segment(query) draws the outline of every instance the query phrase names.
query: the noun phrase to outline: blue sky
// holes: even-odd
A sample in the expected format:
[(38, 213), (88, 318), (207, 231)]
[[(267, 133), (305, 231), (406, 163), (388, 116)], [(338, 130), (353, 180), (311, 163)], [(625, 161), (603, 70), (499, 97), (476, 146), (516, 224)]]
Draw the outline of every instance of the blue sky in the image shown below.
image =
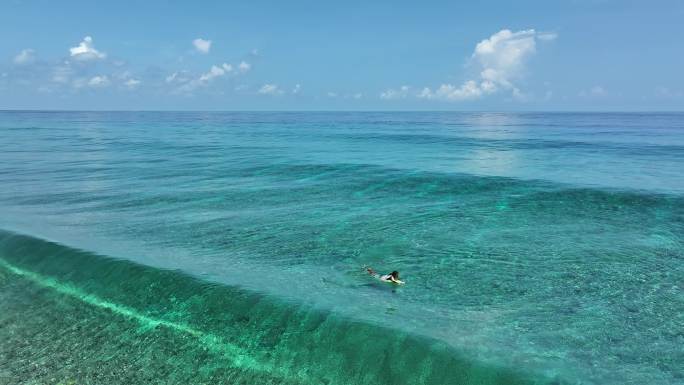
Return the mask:
[(577, 0), (557, 1), (337, 1), (256, 1), (244, 2), (212, 1), (197, 2), (181, 1), (34, 1), (6, 0), (0, 8), (0, 109), (294, 110), (684, 110), (684, 1)]

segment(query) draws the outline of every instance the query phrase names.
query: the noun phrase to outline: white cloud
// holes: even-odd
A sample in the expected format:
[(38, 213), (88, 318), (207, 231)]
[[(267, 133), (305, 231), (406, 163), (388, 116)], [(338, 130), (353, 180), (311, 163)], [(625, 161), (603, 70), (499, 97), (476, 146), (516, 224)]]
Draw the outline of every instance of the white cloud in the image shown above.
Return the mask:
[(279, 95), (283, 93), (276, 84), (265, 84), (257, 91), (259, 94), (270, 95)]
[(232, 65), (226, 63), (219, 65), (213, 65), (208, 72), (201, 74), (198, 78), (192, 79), (188, 77), (186, 71), (179, 72), (175, 72), (171, 75), (167, 76), (165, 80), (167, 83), (182, 84), (176, 91), (183, 93), (189, 93), (199, 87), (206, 86), (217, 79), (225, 76), (234, 71)]
[(198, 38), (193, 40), (193, 44), (195, 48), (199, 53), (206, 54), (210, 52), (212, 41), (210, 40), (205, 40), (201, 38)]
[(296, 84), (293, 88), (291, 92), (293, 93), (291, 94), (298, 94), (300, 92), (301, 88), (300, 84)]
[(459, 87), (449, 84), (443, 84), (434, 91), (426, 87), (418, 95), (419, 98), (446, 100), (462, 100), (475, 99), (480, 97), (491, 88), (488, 82), (484, 87), (473, 80), (467, 81)]
[(424, 88), (418, 96), (422, 98), (452, 101), (457, 101), (477, 99), (489, 94), (495, 93), (501, 90), (509, 90), (515, 99), (524, 99), (524, 95), (514, 84), (524, 73), (527, 60), (535, 53), (537, 40), (549, 41), (555, 39), (558, 35), (551, 33), (540, 33), (532, 29), (514, 32), (504, 29), (483, 40), (477, 44), (471, 58), (473, 64), (479, 67), (479, 74), (478, 78), (465, 81), (462, 85), (443, 84), (434, 91), (429, 88)]
[(357, 93), (353, 95), (352, 94), (352, 98), (356, 99), (360, 99), (363, 98), (363, 94), (361, 93)]
[(105, 75), (100, 75), (102, 76), (95, 76), (89, 79), (88, 83), (88, 86), (96, 88), (104, 87), (109, 86), (110, 82), (109, 78)]
[(124, 82), (124, 85), (130, 89), (137, 88), (141, 83), (141, 81), (137, 79), (131, 78), (130, 78)]
[(327, 97), (331, 98), (335, 98), (339, 95), (335, 92), (327, 92)]
[(380, 94), (380, 98), (386, 100), (399, 99), (407, 98), (410, 87), (405, 85), (403, 86), (402, 86), (398, 89), (388, 89)]
[(220, 65), (212, 65), (208, 72), (193, 77), (188, 71), (181, 71), (172, 73), (165, 78), (166, 83), (173, 84), (178, 86), (174, 92), (179, 93), (189, 93), (200, 87), (205, 87), (220, 78), (226, 77), (230, 75), (235, 76), (240, 75), (230, 63), (224, 63)]
[(70, 48), (70, 54), (74, 59), (81, 60), (89, 60), (102, 59), (106, 57), (106, 54), (95, 49), (93, 45), (93, 40), (91, 36), (86, 36), (83, 40), (78, 46)]
[(130, 71), (126, 70), (122, 72), (114, 75), (113, 77), (124, 86), (129, 89), (134, 89), (138, 87), (141, 83), (141, 81), (133, 76)]
[(168, 83), (183, 83), (188, 81), (189, 79), (187, 76), (187, 71), (181, 71), (179, 72), (175, 72), (172, 74), (166, 77), (165, 80)]
[(198, 82), (204, 83), (208, 82), (214, 79), (214, 78), (221, 77), (233, 71), (232, 65), (224, 63), (220, 66), (213, 65), (210, 70), (206, 73), (201, 75)]
[(21, 52), (14, 57), (14, 63), (17, 64), (21, 65), (25, 64), (29, 64), (35, 60), (35, 55), (34, 57), (35, 51), (32, 49), (23, 49)]
[(251, 69), (251, 65), (248, 63), (244, 61), (241, 61), (238, 66), (238, 68), (240, 71), (241, 72), (246, 72), (250, 70)]
[(76, 78), (71, 82), (71, 86), (76, 89), (87, 87), (96, 88), (103, 88), (109, 86), (111, 82), (108, 76), (104, 75), (97, 75), (99, 76), (94, 76), (90, 78), (82, 77)]

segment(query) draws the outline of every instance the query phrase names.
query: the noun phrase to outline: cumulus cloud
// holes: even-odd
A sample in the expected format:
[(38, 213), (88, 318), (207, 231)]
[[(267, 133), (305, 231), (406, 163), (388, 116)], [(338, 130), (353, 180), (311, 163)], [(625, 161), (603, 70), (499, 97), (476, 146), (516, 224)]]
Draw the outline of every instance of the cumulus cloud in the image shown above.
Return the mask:
[(81, 60), (91, 60), (104, 59), (106, 56), (106, 54), (95, 49), (93, 45), (93, 40), (91, 36), (86, 36), (79, 44), (78, 46), (70, 48), (70, 54), (74, 59)]
[[(204, 88), (209, 92), (215, 91), (222, 92), (219, 88), (223, 85), (233, 88), (234, 84), (226, 79), (236, 79), (252, 70), (249, 57), (230, 63), (217, 63), (206, 67), (204, 71), (177, 70), (164, 73), (161, 68), (148, 69), (143, 73), (133, 73), (126, 61), (110, 60), (110, 55), (100, 50), (100, 46), (95, 42), (92, 36), (86, 36), (75, 44), (67, 44), (66, 48), (70, 47), (69, 54), (61, 59), (48, 60), (42, 57), (36, 57), (36, 53), (31, 47), (15, 51), (7, 60), (8, 69), (7, 76), (0, 76), (0, 83), (17, 84), (37, 90), (56, 92), (70, 92), (101, 88), (107, 88), (113, 91), (135, 90), (143, 86), (152, 89), (164, 90), (173, 94), (192, 93)], [(300, 85), (281, 90), (279, 87), (275, 89), (263, 88), (261, 93), (280, 94), (287, 92), (299, 93)], [(211, 51), (211, 40), (195, 39), (194, 43), (200, 51)]]
[(300, 92), (301, 88), (300, 84), (296, 84), (293, 88), (291, 92), (293, 93), (291, 94), (298, 94)]
[(400, 99), (406, 98), (408, 95), (410, 87), (405, 85), (403, 86), (402, 86), (398, 89), (388, 89), (380, 94), (380, 98), (385, 100)]
[(481, 97), (483, 94), (493, 92), (493, 86), (489, 83), (478, 84), (476, 81), (470, 80), (460, 86), (456, 86), (449, 84), (442, 84), (440, 87), (433, 91), (429, 88), (425, 88), (417, 95), (421, 98), (449, 100), (460, 100), (475, 99)]
[(217, 77), (221, 77), (233, 71), (232, 65), (224, 63), (220, 66), (214, 65), (213, 64), (210, 70), (206, 73), (202, 74), (199, 79), (200, 83), (205, 83), (210, 81)]
[(187, 71), (182, 71), (178, 72), (175, 72), (165, 78), (166, 83), (184, 83), (190, 80), (189, 75)]
[(448, 84), (443, 84), (435, 90), (426, 87), (417, 95), (421, 98), (454, 101), (470, 100), (475, 99), (504, 90), (510, 91), (513, 96), (519, 99), (523, 98), (522, 92), (516, 87), (515, 83), (524, 73), (526, 64), (529, 58), (535, 54), (538, 40), (548, 41), (556, 39), (556, 34), (538, 32), (533, 29), (514, 32), (504, 29), (479, 42), (476, 46), (471, 58), (471, 63), (479, 68), (479, 76), (475, 79), (469, 79), (459, 86)]
[(207, 40), (200, 38), (198, 38), (193, 40), (193, 45), (198, 52), (204, 54), (208, 54), (211, 48), (212, 41), (211, 40)]
[(35, 55), (34, 57), (35, 51), (32, 49), (23, 49), (20, 53), (15, 56), (13, 60), (15, 64), (23, 65), (24, 64), (28, 64), (32, 63), (35, 59)]
[(130, 71), (126, 70), (122, 72), (115, 75), (114, 76), (118, 82), (119, 82), (126, 88), (130, 90), (135, 89), (143, 82), (133, 76)]
[(283, 91), (275, 84), (265, 84), (257, 91), (259, 94), (270, 95), (279, 95), (283, 93)]
[(193, 79), (186, 71), (175, 72), (165, 78), (166, 83), (173, 84), (179, 84), (180, 86), (177, 90), (178, 92), (185, 93), (191, 92), (199, 87), (207, 86), (208, 85), (217, 79), (224, 77), (234, 72), (233, 65), (226, 63), (219, 65), (212, 65), (208, 72), (204, 73)]
[(72, 81), (70, 85), (75, 89), (88, 88), (103, 88), (109, 86), (111, 82), (108, 76), (104, 75), (99, 75), (91, 77), (80, 77), (76, 78)]
[(239, 71), (244, 73), (245, 72), (249, 71), (251, 69), (251, 65), (248, 63), (244, 61), (241, 61), (238, 66)]

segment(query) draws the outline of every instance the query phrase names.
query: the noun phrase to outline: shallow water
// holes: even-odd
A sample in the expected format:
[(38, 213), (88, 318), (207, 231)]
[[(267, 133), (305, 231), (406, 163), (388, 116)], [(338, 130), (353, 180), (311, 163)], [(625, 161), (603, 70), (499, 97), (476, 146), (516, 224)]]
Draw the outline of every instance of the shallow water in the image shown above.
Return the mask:
[[(14, 307), (16, 315), (36, 313), (36, 323), (23, 326), (27, 333), (46, 324), (44, 309), (75, 301), (94, 315), (82, 317), (90, 330), (104, 322), (145, 322), (160, 319), (197, 331), (200, 343), (207, 333), (225, 340), (262, 368), (259, 381), (382, 383), (383, 373), (396, 372), (408, 383), (462, 381), (449, 367), (468, 364), (505, 382), (553, 379), (576, 383), (642, 383), (671, 384), (684, 382), (684, 263), (684, 114), (314, 113), (55, 113), (0, 112), (0, 195), (0, 228), (27, 235), (18, 252), (14, 236), (7, 232), (2, 248), (7, 283), (3, 303), (16, 296), (17, 285), (27, 285), (41, 293), (34, 306), (30, 297)], [(185, 286), (178, 291), (195, 297), (195, 307), (187, 312), (163, 307), (173, 289), (142, 295), (140, 289), (158, 282), (160, 274), (190, 275), (230, 293), (239, 290), (268, 299), (251, 329), (216, 330), (219, 320), (253, 312), (214, 305), (199, 287)], [(333, 330), (344, 330), (346, 353), (336, 353), (327, 341), (316, 356), (308, 356), (295, 346), (315, 340), (316, 328), (303, 330), (296, 345), (279, 338), (260, 350), (249, 346), (254, 333), (301, 324), (301, 315), (284, 315), (310, 311), (335, 320)], [(78, 265), (83, 275), (75, 279), (59, 268), (76, 253), (75, 248), (164, 270), (135, 270), (122, 276), (95, 256)], [(404, 360), (426, 364), (421, 370), (399, 370), (400, 365), (373, 371), (362, 365), (397, 357), (382, 343), (392, 335), (418, 339)], [(362, 271), (365, 264), (381, 270), (399, 269), (408, 285), (395, 289), (375, 282)], [(222, 377), (254, 382), (254, 368), (241, 368), (235, 355), (221, 361), (214, 355), (206, 361), (231, 362), (235, 369)], [(89, 284), (93, 276), (110, 286), (131, 287), (131, 292), (100, 292)], [(339, 372), (331, 370), (369, 346), (382, 346)], [(120, 314), (83, 299), (90, 295), (134, 313)], [(199, 344), (181, 355), (189, 373), (207, 369), (189, 359)], [(40, 353), (21, 345), (2, 348), (31, 357)], [(48, 253), (38, 252), (43, 239), (61, 243)], [(197, 325), (184, 318), (201, 313), (210, 320)], [(113, 346), (96, 352), (126, 360)], [(324, 357), (323, 350), (338, 358), (314, 363), (311, 357)], [(161, 368), (148, 374), (173, 381)], [(1, 326), (6, 334), (16, 320), (8, 319)], [(85, 372), (95, 363), (86, 359), (79, 369)], [(276, 373), (275, 367), (293, 368), (285, 375)], [(279, 358), (264, 357), (269, 351), (281, 352)], [(510, 367), (523, 374), (501, 375)], [(76, 355), (79, 347), (71, 347), (63, 354)], [(427, 373), (424, 378), (408, 376), (411, 372)], [(444, 343), (437, 354), (429, 348)], [(76, 294), (58, 290), (65, 285)]]
[(539, 378), (504, 367), (477, 363), (441, 342), (348, 319), (339, 314), (286, 304), (236, 288), (206, 283), (178, 272), (149, 268), (88, 253), (30, 237), (3, 232), (0, 236), (0, 302), (6, 310), (0, 316), (2, 343), (0, 347), (0, 379), (13, 379), (6, 383), (130, 383), (321, 384), (435, 384), (453, 383), (476, 384), (515, 384), (552, 383), (549, 379)]

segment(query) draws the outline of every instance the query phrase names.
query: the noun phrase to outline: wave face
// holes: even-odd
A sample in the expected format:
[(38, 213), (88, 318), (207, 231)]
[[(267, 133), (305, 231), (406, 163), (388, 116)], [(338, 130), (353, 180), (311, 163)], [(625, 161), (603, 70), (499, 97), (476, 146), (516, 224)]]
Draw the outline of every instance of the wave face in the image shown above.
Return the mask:
[(165, 271), (99, 256), (30, 237), (0, 231), (0, 326), (1, 379), (8, 379), (10, 383), (91, 383), (123, 384), (144, 383), (345, 384), (519, 384), (552, 383), (542, 378), (526, 378), (511, 370), (481, 365), (466, 359), (442, 343), (350, 320), (313, 309), (285, 304), (240, 289), (207, 283), (177, 272)]
[[(165, 274), (191, 276), (207, 284), (235, 288), (292, 309), (306, 308), (330, 317), (388, 333), (440, 342), (477, 367), (518, 369), (538, 376), (582, 383), (619, 384), (631, 383), (676, 384), (684, 379), (681, 330), (684, 323), (684, 123), (683, 114), (486, 114), (416, 113), (56, 113), (0, 112), (0, 228), (158, 269)], [(33, 269), (35, 261), (10, 274), (44, 299), (40, 322), (55, 322), (44, 313), (52, 297), (75, 297), (31, 280), (31, 272), (63, 282), (58, 263), (43, 271)], [(84, 302), (101, 314), (123, 310), (123, 318), (135, 325), (158, 322), (144, 311), (156, 301), (138, 305), (95, 292), (106, 305)], [(396, 290), (374, 282), (361, 268), (366, 264), (383, 271), (399, 270), (408, 284)], [(85, 271), (112, 285), (139, 286), (148, 282), (145, 274), (106, 279), (112, 272), (101, 266)], [(358, 379), (366, 369), (357, 366), (344, 374)], [(193, 324), (178, 323), (202, 333), (218, 334)], [(197, 285), (199, 305), (205, 292)], [(306, 370), (302, 357), (296, 370)]]

